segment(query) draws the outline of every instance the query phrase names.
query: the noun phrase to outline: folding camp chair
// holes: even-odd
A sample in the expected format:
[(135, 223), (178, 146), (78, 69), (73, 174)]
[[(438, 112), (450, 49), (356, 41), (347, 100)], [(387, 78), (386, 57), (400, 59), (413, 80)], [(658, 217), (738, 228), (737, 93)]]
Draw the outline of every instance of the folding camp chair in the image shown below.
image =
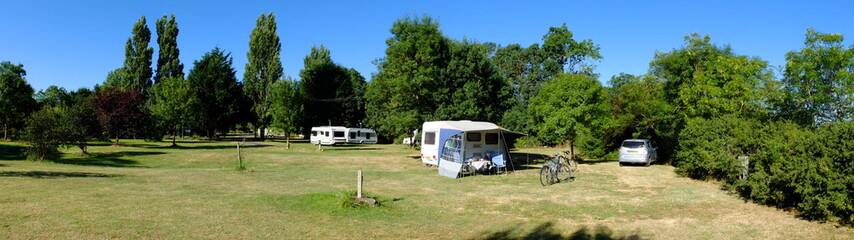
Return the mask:
[(492, 162), (492, 166), (495, 172), (495, 173), (499, 173), (503, 171), (506, 172), (506, 166), (507, 168), (506, 162), (504, 156), (504, 154), (496, 152), (490, 152), (489, 155), (491, 159), (490, 159)]

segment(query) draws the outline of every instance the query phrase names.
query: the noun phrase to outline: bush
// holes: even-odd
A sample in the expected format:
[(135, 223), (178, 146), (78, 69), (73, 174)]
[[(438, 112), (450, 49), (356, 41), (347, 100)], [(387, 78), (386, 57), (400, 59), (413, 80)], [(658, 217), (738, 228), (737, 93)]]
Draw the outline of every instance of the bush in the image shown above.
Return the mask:
[(722, 180), (727, 183), (731, 183), (738, 179), (742, 172), (742, 167), (736, 157), (754, 153), (758, 147), (758, 142), (755, 137), (755, 127), (759, 124), (752, 120), (729, 116), (715, 119), (707, 119), (697, 118), (688, 120), (685, 127), (679, 136), (679, 150), (676, 155), (676, 165), (680, 174), (699, 179), (708, 179), (712, 178)]
[[(738, 191), (743, 197), (760, 203), (788, 209), (796, 209), (802, 217), (812, 220), (838, 220), (844, 223), (851, 223), (854, 212), (854, 163), (854, 122), (833, 123), (816, 130), (805, 129), (795, 124), (787, 122), (773, 122), (761, 123), (757, 121), (732, 117), (713, 119), (694, 119), (687, 121), (686, 127), (680, 135), (680, 149), (677, 154), (677, 171), (691, 177), (701, 179), (717, 179)], [(739, 178), (742, 168), (736, 157), (740, 155), (749, 156), (750, 162), (748, 178), (744, 179)]]
[(62, 143), (62, 132), (60, 128), (60, 114), (59, 109), (52, 107), (46, 107), (30, 115), (26, 122), (26, 126), (24, 129), (24, 139), (29, 145), (27, 152), (28, 159), (41, 161), (58, 152), (58, 148)]

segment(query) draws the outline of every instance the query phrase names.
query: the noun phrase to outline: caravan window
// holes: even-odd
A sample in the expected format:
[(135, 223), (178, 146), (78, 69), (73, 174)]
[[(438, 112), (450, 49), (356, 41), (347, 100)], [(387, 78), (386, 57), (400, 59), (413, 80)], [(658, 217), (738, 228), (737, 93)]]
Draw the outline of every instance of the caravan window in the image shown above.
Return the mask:
[(434, 145), (436, 140), (436, 133), (434, 132), (424, 132), (424, 145)]
[(346, 134), (342, 131), (334, 131), (333, 133), (333, 137), (344, 137), (345, 135)]
[(356, 133), (354, 132), (350, 132), (350, 137), (351, 139), (355, 139), (356, 137)]
[(311, 136), (317, 136), (317, 131), (311, 131)]
[(466, 133), (466, 140), (470, 142), (480, 142), (481, 140), (481, 133), (477, 132), (473, 133)]
[(325, 137), (329, 137), (329, 132), (323, 132), (325, 133)]
[(365, 133), (365, 138), (367, 139), (371, 139), (371, 133)]
[(499, 140), (498, 135), (498, 133), (486, 133), (485, 136), (485, 144), (492, 145), (498, 144)]

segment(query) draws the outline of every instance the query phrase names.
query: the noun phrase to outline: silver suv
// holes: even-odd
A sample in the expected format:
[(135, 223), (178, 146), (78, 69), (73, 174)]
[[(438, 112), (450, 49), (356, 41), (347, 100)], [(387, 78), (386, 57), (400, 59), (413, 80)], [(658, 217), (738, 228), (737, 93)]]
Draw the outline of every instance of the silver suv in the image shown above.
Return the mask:
[(620, 166), (627, 164), (643, 164), (648, 167), (652, 163), (657, 161), (657, 152), (655, 147), (653, 147), (651, 141), (647, 139), (628, 139), (624, 140), (619, 150), (619, 162)]

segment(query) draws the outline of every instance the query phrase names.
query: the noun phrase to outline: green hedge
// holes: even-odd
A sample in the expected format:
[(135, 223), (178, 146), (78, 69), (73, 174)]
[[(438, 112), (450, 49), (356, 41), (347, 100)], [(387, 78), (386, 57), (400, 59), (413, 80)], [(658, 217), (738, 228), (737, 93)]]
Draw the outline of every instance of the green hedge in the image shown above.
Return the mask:
[[(816, 130), (802, 128), (795, 124), (784, 122), (761, 122), (756, 120), (733, 117), (724, 117), (713, 119), (692, 119), (686, 122), (686, 126), (679, 137), (679, 148), (676, 165), (680, 174), (699, 179), (716, 179), (722, 181), (728, 187), (740, 193), (744, 197), (760, 203), (798, 211), (804, 218), (814, 220), (838, 220), (844, 223), (851, 223), (854, 210), (854, 162), (854, 122), (844, 122), (828, 124)], [(744, 179), (739, 178), (742, 168), (736, 157), (741, 155), (749, 156), (750, 161), (748, 178)]]

